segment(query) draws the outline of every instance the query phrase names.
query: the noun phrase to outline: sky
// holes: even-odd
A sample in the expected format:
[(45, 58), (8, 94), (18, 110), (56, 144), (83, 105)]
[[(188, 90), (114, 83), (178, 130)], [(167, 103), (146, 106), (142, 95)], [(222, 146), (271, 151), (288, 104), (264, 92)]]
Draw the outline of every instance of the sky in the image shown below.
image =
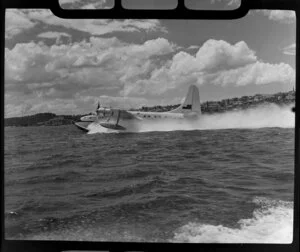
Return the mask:
[[(146, 106), (176, 104), (180, 103), (186, 94), (188, 88), (192, 83), (199, 88), (201, 102), (250, 95), (283, 92), (292, 90), (295, 83), (295, 59), (296, 19), (294, 11), (270, 10), (253, 10), (240, 20), (126, 20), (90, 19), (78, 20), (60, 19), (46, 9), (34, 10), (10, 9), (6, 11), (5, 36), (5, 117), (23, 116), (46, 112), (61, 114), (84, 114), (94, 110), (98, 101), (104, 106), (125, 109)], [(59, 0), (62, 8), (70, 9), (74, 8), (83, 9), (112, 8), (113, 0)], [(204, 9), (233, 9), (240, 5), (237, 0), (209, 0), (203, 1), (189, 0), (187, 4), (189, 8)], [(147, 7), (151, 8), (151, 4), (161, 4), (162, 8), (172, 8), (174, 0), (153, 1)], [(140, 8), (140, 3), (146, 1), (126, 0), (128, 8)]]

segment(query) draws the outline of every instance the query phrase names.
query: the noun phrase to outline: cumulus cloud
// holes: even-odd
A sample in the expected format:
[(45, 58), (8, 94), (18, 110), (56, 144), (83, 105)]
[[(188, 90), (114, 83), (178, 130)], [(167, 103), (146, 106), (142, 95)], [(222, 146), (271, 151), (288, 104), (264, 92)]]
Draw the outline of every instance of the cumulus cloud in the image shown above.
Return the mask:
[[(296, 20), (296, 16), (295, 11), (283, 10), (257, 10), (254, 12), (263, 14), (263, 15), (268, 17), (270, 20), (277, 21), (281, 23), (283, 23), (290, 24), (295, 22)], [(239, 7), (241, 4), (241, 0), (211, 0), (212, 5), (213, 4), (222, 2), (228, 6)]]
[(200, 46), (196, 45), (192, 45), (187, 48), (189, 50), (199, 49)]
[(44, 44), (31, 42), (18, 44), (10, 50), (6, 48), (5, 55), (5, 80), (7, 84), (7, 90), (20, 89), (21, 86), (25, 93), (34, 90), (41, 96), (48, 97), (72, 98), (78, 92), (85, 91), (91, 89), (105, 90), (114, 87), (117, 89), (123, 89), (124, 84), (137, 79), (141, 76), (146, 76), (154, 67), (153, 60), (160, 56), (168, 54), (174, 51), (175, 45), (162, 38), (147, 41), (143, 44), (131, 44), (122, 42), (116, 38), (99, 38), (91, 37), (89, 42), (84, 41), (66, 45), (56, 45), (48, 46)]
[[(294, 23), (296, 19), (295, 11), (283, 10), (257, 10), (254, 12), (263, 14), (263, 15), (268, 17), (269, 19), (274, 21), (278, 21), (282, 23)], [(221, 2), (229, 6), (239, 7), (241, 3), (241, 0), (211, 0), (211, 3), (214, 4), (217, 2)]]
[(55, 16), (50, 10), (44, 9), (33, 9), (29, 10), (15, 9), (7, 10), (6, 15), (6, 38), (10, 38), (17, 34), (18, 34), (27, 29), (34, 27), (38, 23), (44, 23), (49, 25), (58, 26), (74, 29), (82, 32), (86, 32), (95, 35), (102, 35), (114, 32), (122, 32), (157, 31), (166, 32), (166, 29), (161, 25), (159, 20), (152, 19), (150, 20), (134, 20), (130, 19), (122, 20), (94, 19), (62, 19)]
[(196, 82), (201, 85), (203, 77), (213, 72), (240, 67), (255, 62), (257, 59), (254, 51), (251, 50), (244, 41), (241, 41), (233, 45), (232, 45), (225, 41), (221, 40), (211, 40), (206, 41), (199, 49), (195, 56), (182, 51), (174, 55), (171, 61), (164, 65), (164, 67), (153, 72), (152, 76), (154, 80), (157, 79), (164, 79), (170, 83), (173, 83), (173, 88), (177, 87), (177, 86), (186, 82), (191, 83)]
[(277, 21), (281, 23), (283, 23), (290, 24), (295, 22), (296, 20), (296, 16), (295, 11), (283, 10), (258, 10), (255, 12), (263, 14), (265, 16), (267, 16), (270, 20)]
[(64, 32), (60, 32), (48, 31), (50, 32), (46, 32), (38, 34), (37, 37), (41, 38), (54, 39), (55, 39), (55, 43), (58, 44), (59, 44), (63, 43), (63, 39), (61, 38), (67, 38), (69, 43), (71, 42), (71, 38), (72, 38), (70, 34)]
[(198, 83), (203, 84), (207, 82), (211, 83), (215, 85), (226, 86), (235, 86), (258, 85), (264, 85), (278, 82), (281, 83), (289, 83), (294, 80), (295, 76), (294, 69), (287, 64), (282, 63), (278, 64), (272, 64), (260, 62), (259, 61), (254, 63), (241, 67), (234, 69), (228, 70), (202, 76), (198, 79)]
[(91, 3), (81, 6), (80, 5), (80, 9), (109, 9), (113, 7), (114, 5), (114, 0), (106, 1), (108, 0), (98, 0), (95, 2)]
[(87, 1), (77, 0), (59, 0), (59, 3), (62, 8), (67, 9), (96, 9), (109, 8), (113, 7), (114, 1), (115, 0), (91, 0)]
[(43, 38), (47, 38), (52, 39), (50, 38), (55, 38), (55, 39), (61, 36), (70, 37), (71, 37), (71, 35), (63, 32), (59, 32), (49, 31), (48, 32), (44, 32), (37, 35), (39, 37)]
[(217, 2), (221, 2), (228, 5), (229, 6), (236, 6), (236, 7), (240, 6), (241, 2), (241, 0), (211, 0), (211, 3), (214, 4)]
[(197, 52), (196, 57), (198, 60), (203, 62), (203, 68), (207, 69), (212, 70), (219, 68), (233, 68), (238, 66), (242, 66), (256, 61), (255, 52), (250, 49), (244, 41), (240, 41), (234, 45), (229, 44), (229, 43), (222, 40), (216, 41), (218, 40), (207, 40), (203, 45)]
[(126, 90), (128, 95), (149, 94), (157, 95), (171, 89), (179, 88), (186, 85), (193, 84), (203, 85), (230, 86), (265, 85), (275, 83), (289, 84), (295, 77), (295, 70), (289, 65), (284, 63), (276, 64), (265, 63), (257, 59), (255, 52), (250, 49), (243, 40), (233, 45), (221, 40), (208, 40), (201, 46), (196, 55), (192, 55), (186, 52), (181, 51), (175, 54), (172, 59), (167, 61), (159, 68), (155, 68), (147, 78), (140, 79), (132, 83)]
[(7, 9), (5, 15), (5, 37), (6, 39), (10, 39), (14, 36), (22, 32), (35, 26), (36, 22), (33, 21), (28, 18), (26, 14), (25, 14), (21, 11), (17, 9)]
[[(289, 24), (290, 23), (294, 23), (296, 19), (295, 11), (283, 10), (257, 10), (254, 12), (259, 13), (260, 13), (267, 17), (271, 20)], [(217, 2), (221, 2), (227, 5), (228, 6), (232, 6), (236, 7), (240, 6), (241, 2), (241, 0), (211, 0), (211, 3), (214, 4)]]
[(53, 81), (54, 78), (58, 76), (57, 74), (52, 71), (48, 71), (45, 66), (48, 62), (52, 60), (54, 55), (47, 55), (48, 46), (37, 44), (33, 42), (22, 44), (23, 43), (18, 44), (11, 50), (5, 48), (5, 81), (13, 83), (20, 82), (24, 83), (37, 82), (42, 82)]
[(231, 5), (240, 6), (241, 2), (241, 0), (228, 0), (228, 5)]
[[(5, 50), (5, 87), (6, 93), (19, 92), (18, 96), (33, 101), (33, 97), (40, 99), (33, 103), (30, 111), (52, 109), (59, 108), (50, 103), (45, 102), (57, 99), (57, 104), (72, 109), (76, 107), (80, 110), (92, 101), (93, 103), (100, 98), (119, 107), (125, 100), (129, 107), (140, 107), (137, 105), (160, 103), (163, 99), (166, 104), (175, 96), (169, 95), (169, 91), (181, 89), (183, 93), (188, 84), (205, 85), (213, 85), (222, 87), (231, 86), (264, 85), (275, 83), (290, 84), (295, 79), (295, 70), (289, 65), (284, 63), (272, 64), (263, 62), (257, 58), (254, 51), (243, 41), (232, 44), (222, 40), (208, 40), (200, 47), (196, 53), (191, 54), (184, 51), (178, 51), (178, 47), (164, 38), (149, 40), (141, 44), (126, 43), (116, 38), (108, 38), (90, 37), (89, 41), (84, 41), (60, 45), (48, 46), (44, 44), (31, 42), (17, 44), (14, 48)], [(44, 104), (39, 107), (35, 104)]]
[(160, 21), (152, 19), (150, 20), (134, 20), (130, 19), (122, 20), (95, 19), (63, 19), (59, 18), (52, 14), (51, 10), (39, 10), (35, 9), (37, 10), (24, 11), (29, 19), (39, 21), (51, 25), (62, 26), (66, 28), (70, 28), (89, 33), (93, 35), (101, 35), (114, 32), (132, 32), (144, 30), (145, 31), (156, 31), (154, 30), (166, 31), (165, 28), (160, 25)]
[(72, 99), (65, 99), (57, 98), (50, 100), (45, 100), (44, 98), (33, 95), (22, 95), (22, 100), (18, 96), (19, 101), (11, 102), (6, 102), (5, 104), (4, 111), (5, 117), (13, 117), (29, 115), (48, 112), (60, 114), (78, 114), (86, 112), (86, 107), (82, 106), (84, 104)]

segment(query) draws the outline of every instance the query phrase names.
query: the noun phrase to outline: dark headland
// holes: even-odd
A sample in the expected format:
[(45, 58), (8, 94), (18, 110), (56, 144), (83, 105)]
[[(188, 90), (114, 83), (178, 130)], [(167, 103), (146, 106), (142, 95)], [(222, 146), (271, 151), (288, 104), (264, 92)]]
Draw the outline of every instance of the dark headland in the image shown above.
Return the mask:
[[(220, 101), (209, 101), (201, 103), (201, 110), (203, 114), (222, 113), (228, 111), (234, 111), (257, 107), (269, 104), (276, 104), (282, 106), (296, 103), (295, 102), (295, 91), (290, 91), (288, 92), (283, 92), (270, 95), (257, 94), (253, 96), (244, 96), (237, 98), (224, 99)], [(55, 126), (72, 124), (73, 121), (78, 121), (82, 115), (57, 115), (53, 113), (40, 113), (34, 115), (18, 117), (8, 118), (4, 118), (4, 126), (43, 126), (41, 125), (50, 126)], [(148, 107), (144, 107), (137, 109), (130, 109), (132, 110), (158, 112), (164, 112), (169, 111), (179, 106), (180, 104), (175, 105), (157, 106)]]

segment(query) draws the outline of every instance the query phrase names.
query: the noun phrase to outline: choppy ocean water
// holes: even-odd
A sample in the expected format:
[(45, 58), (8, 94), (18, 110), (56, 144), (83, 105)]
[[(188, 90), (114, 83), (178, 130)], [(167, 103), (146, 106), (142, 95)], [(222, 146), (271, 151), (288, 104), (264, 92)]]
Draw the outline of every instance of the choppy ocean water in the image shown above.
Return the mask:
[(148, 129), (138, 133), (104, 133), (84, 134), (72, 125), (53, 127), (5, 127), (5, 235), (7, 239), (114, 241), (181, 242), (278, 243), (292, 243), (293, 223), (294, 139), (293, 114), (289, 114), (282, 120), (264, 121), (247, 128), (246, 117), (238, 125), (236, 116), (232, 117), (233, 127), (225, 128), (219, 127), (225, 119), (216, 120), (214, 130), (211, 122), (201, 129), (182, 127), (162, 127), (163, 131), (152, 131)]

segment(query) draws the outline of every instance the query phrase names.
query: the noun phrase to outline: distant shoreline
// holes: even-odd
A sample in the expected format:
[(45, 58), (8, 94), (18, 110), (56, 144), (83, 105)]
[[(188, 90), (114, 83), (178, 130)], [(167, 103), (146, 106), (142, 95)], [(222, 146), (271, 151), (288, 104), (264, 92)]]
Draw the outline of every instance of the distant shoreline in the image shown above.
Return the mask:
[[(224, 112), (242, 110), (257, 107), (268, 104), (276, 104), (280, 106), (288, 105), (295, 103), (295, 91), (291, 91), (287, 92), (282, 92), (270, 95), (265, 95), (257, 94), (253, 96), (243, 96), (238, 98), (224, 99), (220, 101), (209, 101), (201, 103), (201, 110), (203, 114), (223, 113)], [(73, 123), (73, 121), (77, 121), (84, 115), (57, 115), (53, 113), (40, 113), (33, 115), (20, 117), (4, 118), (4, 127), (11, 126), (21, 127), (28, 126), (53, 126), (68, 125)], [(141, 108), (137, 109), (130, 109), (130, 110), (150, 112), (166, 112), (171, 110), (179, 106), (180, 104), (175, 105), (157, 106), (147, 107), (145, 106)]]

